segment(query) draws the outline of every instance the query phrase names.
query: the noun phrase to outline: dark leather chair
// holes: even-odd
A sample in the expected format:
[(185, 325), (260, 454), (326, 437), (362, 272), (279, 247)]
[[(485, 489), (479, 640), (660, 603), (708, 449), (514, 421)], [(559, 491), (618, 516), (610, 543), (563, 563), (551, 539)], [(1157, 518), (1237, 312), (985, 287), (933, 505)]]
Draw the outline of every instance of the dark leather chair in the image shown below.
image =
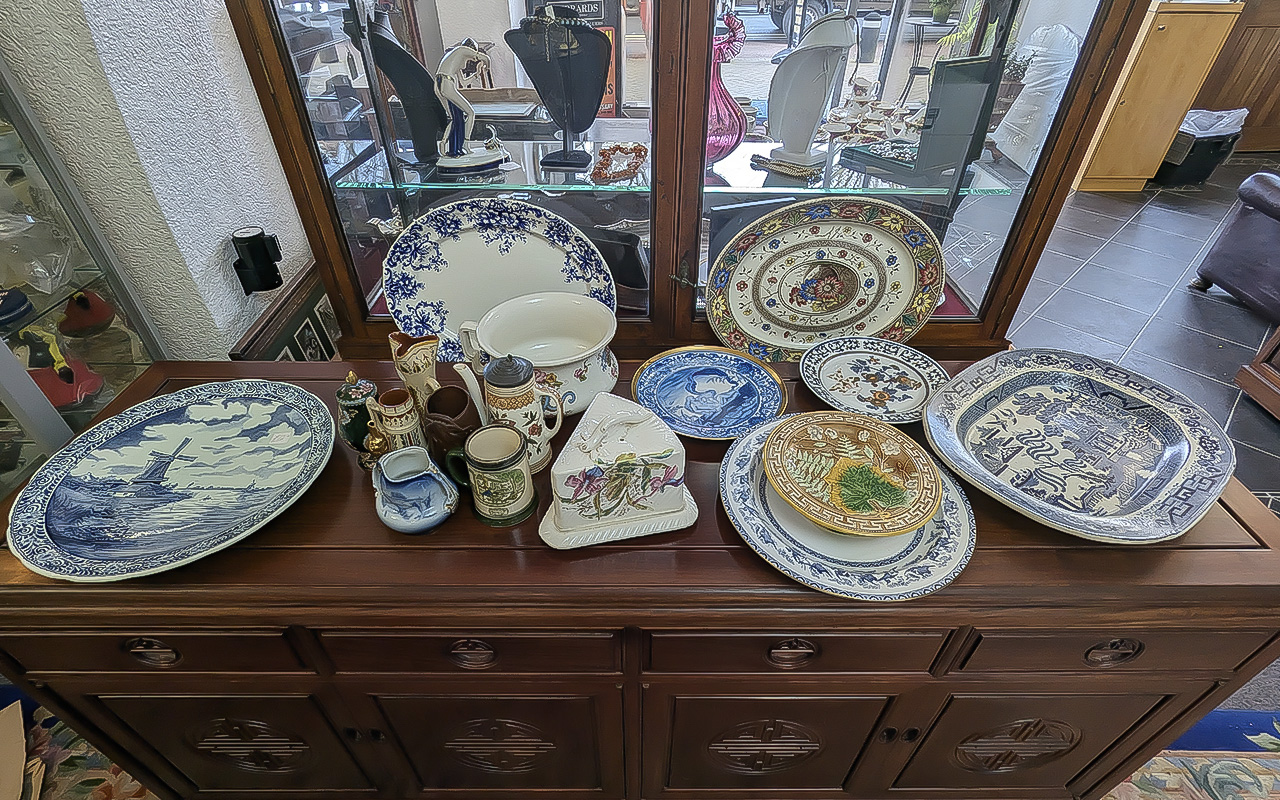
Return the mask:
[(1241, 185), (1237, 193), (1243, 205), (1232, 210), (1218, 238), (1197, 269), (1197, 278), (1190, 285), (1191, 289), (1206, 290), (1216, 283), (1256, 313), (1274, 323), (1280, 324), (1280, 175), (1261, 171), (1249, 177)]

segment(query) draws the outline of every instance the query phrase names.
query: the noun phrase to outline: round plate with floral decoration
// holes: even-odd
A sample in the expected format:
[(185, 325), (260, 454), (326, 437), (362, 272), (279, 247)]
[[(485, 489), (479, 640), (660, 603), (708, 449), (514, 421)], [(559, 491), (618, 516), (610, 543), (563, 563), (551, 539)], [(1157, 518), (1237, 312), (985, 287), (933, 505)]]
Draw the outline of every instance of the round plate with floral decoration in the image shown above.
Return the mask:
[(949, 381), (950, 376), (938, 362), (908, 345), (873, 337), (846, 337), (822, 342), (805, 351), (801, 360), (800, 375), (808, 387), (822, 400), (838, 410), (864, 414), (895, 424), (921, 421), (928, 398)]
[(891, 536), (917, 530), (932, 518), (941, 503), (942, 483), (936, 464), (921, 446), (893, 426), (863, 415), (834, 411), (820, 411), (794, 415), (775, 428), (766, 439), (763, 455), (764, 470), (776, 492), (801, 513), (819, 525), (839, 533), (873, 536)]
[(579, 229), (560, 216), (530, 203), (498, 198), (472, 198), (435, 207), (412, 223), (395, 241), (384, 260), (383, 286), (389, 310), (399, 329), (413, 336), (439, 335), (438, 361), (465, 361), (457, 336), (460, 323), (477, 320), (504, 300), (545, 291), (563, 291), (592, 297), (616, 311), (616, 288), (608, 266), (596, 246)]
[(719, 254), (710, 272), (706, 293), (708, 319), (717, 337), (726, 345), (767, 361), (795, 361), (815, 343), (847, 336), (873, 336), (905, 342), (924, 325), (942, 298), (944, 269), (940, 242), (927, 225), (912, 213), (890, 203), (870, 198), (823, 199), (793, 203), (753, 221)]

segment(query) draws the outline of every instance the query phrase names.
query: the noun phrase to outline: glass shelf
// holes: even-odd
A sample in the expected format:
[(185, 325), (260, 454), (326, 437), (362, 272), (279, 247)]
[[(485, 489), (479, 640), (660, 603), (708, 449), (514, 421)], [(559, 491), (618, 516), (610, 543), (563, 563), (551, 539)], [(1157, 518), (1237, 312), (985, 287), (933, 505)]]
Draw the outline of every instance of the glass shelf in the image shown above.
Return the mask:
[[(863, 172), (847, 169), (839, 164), (840, 148), (831, 149), (826, 145), (818, 145), (815, 149), (827, 155), (820, 174), (808, 179), (789, 177), (755, 167), (750, 161), (753, 156), (768, 157), (770, 152), (780, 145), (775, 142), (744, 142), (708, 170), (704, 190), (705, 194), (742, 194), (833, 195), (837, 196), (856, 195), (928, 196), (949, 195), (949, 186), (909, 186)], [(960, 188), (959, 195), (1010, 195), (1013, 188), (994, 173), (976, 167), (967, 186)]]
[[(558, 191), (648, 193), (650, 189), (650, 160), (647, 156), (636, 176), (628, 180), (598, 184), (591, 181), (590, 172), (570, 173), (543, 170), (538, 165), (543, 156), (563, 148), (557, 141), (504, 141), (511, 159), (496, 172), (483, 175), (448, 178), (436, 176), (433, 168), (417, 169), (406, 164), (403, 168), (405, 182), (397, 185), (390, 176), (384, 159), (371, 159), (353, 172), (350, 177), (337, 180), (334, 185), (339, 189), (413, 189), (456, 190), (480, 187), (505, 191)], [(596, 154), (614, 142), (579, 142), (580, 148), (591, 154), (594, 162)], [(398, 142), (402, 158), (412, 157), (407, 142)], [(368, 141), (355, 141), (354, 145), (370, 145)]]

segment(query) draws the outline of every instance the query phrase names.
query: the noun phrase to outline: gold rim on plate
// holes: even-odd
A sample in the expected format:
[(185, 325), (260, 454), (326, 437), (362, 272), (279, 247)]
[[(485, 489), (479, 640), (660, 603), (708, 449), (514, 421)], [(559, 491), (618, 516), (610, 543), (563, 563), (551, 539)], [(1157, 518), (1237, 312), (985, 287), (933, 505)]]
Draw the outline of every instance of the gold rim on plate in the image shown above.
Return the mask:
[[(762, 459), (766, 476), (776, 492), (805, 517), (831, 531), (843, 534), (869, 536), (892, 536), (912, 532), (929, 523), (941, 505), (942, 483), (936, 464), (924, 448), (896, 428), (865, 415), (835, 411), (818, 411), (791, 416), (771, 431), (764, 444)], [(812, 443), (815, 429), (823, 438), (810, 448), (800, 445), (805, 441)], [(866, 508), (845, 504), (850, 497)], [(905, 477), (897, 479), (888, 476), (895, 473)]]

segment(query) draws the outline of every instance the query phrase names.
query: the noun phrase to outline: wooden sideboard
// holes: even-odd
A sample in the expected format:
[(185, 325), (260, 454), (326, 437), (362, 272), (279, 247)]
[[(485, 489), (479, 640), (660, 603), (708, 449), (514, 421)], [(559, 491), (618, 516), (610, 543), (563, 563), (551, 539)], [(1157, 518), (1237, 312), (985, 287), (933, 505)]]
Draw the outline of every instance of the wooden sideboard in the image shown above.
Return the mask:
[[(796, 798), (1098, 798), (1280, 654), (1280, 522), (1235, 480), (1203, 521), (1178, 541), (1142, 547), (1103, 546), (1046, 529), (972, 490), (979, 547), (957, 582), (935, 595), (899, 604), (858, 603), (811, 592), (774, 571), (742, 544), (717, 503), (717, 474), (725, 443), (688, 442), (688, 482), (702, 513), (693, 529), (576, 551), (556, 552), (539, 542), (535, 520), (505, 530), (482, 527), (466, 508), (428, 537), (396, 535), (375, 519), (368, 479), (341, 445), (309, 493), (269, 526), (238, 545), (175, 571), (117, 584), (73, 585), (41, 578), (0, 552), (0, 669), (163, 798), (665, 798), (670, 800)], [(300, 384), (329, 402), (346, 364), (162, 363), (150, 369), (110, 410), (192, 383), (237, 376), (275, 377)], [(818, 402), (784, 365), (792, 409), (817, 408)], [(366, 377), (391, 382), (390, 364), (357, 364)], [(546, 473), (538, 477), (543, 508), (548, 498)], [(623, 364), (623, 392), (636, 365)]]

